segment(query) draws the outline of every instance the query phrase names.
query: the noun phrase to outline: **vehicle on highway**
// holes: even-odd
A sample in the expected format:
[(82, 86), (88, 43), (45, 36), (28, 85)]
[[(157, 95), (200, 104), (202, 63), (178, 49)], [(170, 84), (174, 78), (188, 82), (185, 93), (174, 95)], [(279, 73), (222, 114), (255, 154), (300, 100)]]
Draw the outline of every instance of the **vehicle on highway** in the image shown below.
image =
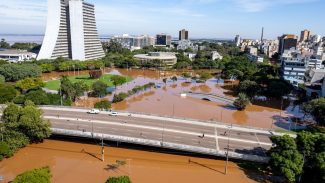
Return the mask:
[(91, 114), (99, 114), (100, 112), (100, 110), (98, 109), (92, 109), (86, 113)]
[(118, 116), (118, 112), (112, 112), (108, 115), (113, 116)]

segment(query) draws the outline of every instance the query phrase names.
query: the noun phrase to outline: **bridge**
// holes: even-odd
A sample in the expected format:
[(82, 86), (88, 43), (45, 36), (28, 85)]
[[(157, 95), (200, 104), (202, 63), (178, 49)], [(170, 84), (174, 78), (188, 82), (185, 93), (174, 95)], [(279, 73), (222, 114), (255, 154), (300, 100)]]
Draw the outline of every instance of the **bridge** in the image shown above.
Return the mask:
[(89, 114), (87, 109), (51, 106), (42, 106), (40, 107), (44, 112), (43, 117), (51, 122), (53, 134), (71, 136), (101, 139), (150, 146), (169, 149), (221, 157), (226, 157), (227, 151), (229, 158), (246, 160), (260, 162), (267, 162), (269, 159), (265, 153), (273, 146), (269, 138), (274, 135), (283, 135), (268, 130), (221, 123), (213, 121), (202, 121), (144, 114), (125, 112), (119, 112), (117, 116), (109, 116), (110, 112), (100, 112), (100, 114)]

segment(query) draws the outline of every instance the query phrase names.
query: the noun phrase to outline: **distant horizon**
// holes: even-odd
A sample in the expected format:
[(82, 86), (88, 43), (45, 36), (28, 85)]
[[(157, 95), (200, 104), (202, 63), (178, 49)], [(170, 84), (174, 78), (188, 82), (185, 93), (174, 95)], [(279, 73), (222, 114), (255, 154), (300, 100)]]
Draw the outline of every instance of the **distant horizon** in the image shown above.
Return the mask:
[[(95, 5), (97, 24), (99, 35), (117, 35), (125, 33), (129, 33), (133, 35), (139, 35), (144, 34), (153, 35), (163, 32), (177, 38), (178, 31), (184, 28), (189, 30), (189, 34), (192, 39), (200, 38), (213, 39), (217, 38), (222, 39), (233, 39), (238, 33), (242, 38), (253, 39), (260, 39), (262, 26), (265, 28), (264, 34), (266, 39), (275, 39), (283, 34), (294, 34), (300, 37), (300, 32), (305, 29), (311, 30), (312, 34), (317, 34), (325, 37), (325, 27), (321, 24), (325, 17), (323, 11), (325, 8), (325, 2), (321, 0), (215, 0), (167, 0), (163, 1), (155, 0), (85, 0)], [(46, 25), (47, 15), (47, 1), (41, 0), (16, 0), (12, 1), (0, 2), (1, 11), (0, 16), (1, 34), (44, 34)]]
[[(11, 36), (18, 37), (18, 36), (25, 37), (29, 37), (27, 36), (34, 37), (44, 37), (44, 34), (12, 34), (4, 33), (0, 33), (0, 37), (0, 39), (4, 38), (2, 37), (1, 36)], [(235, 39), (233, 38), (208, 38), (202, 37), (199, 37), (195, 38), (189, 38), (192, 40), (202, 39), (217, 40), (230, 41)], [(116, 35), (104, 34), (100, 34), (99, 37), (102, 38), (106, 37), (110, 38), (114, 36), (118, 36)], [(176, 36), (172, 36), (173, 39), (178, 39), (178, 37)], [(132, 36), (136, 36), (138, 35), (130, 34), (128, 35)], [(156, 36), (154, 35), (149, 35), (152, 36)], [(119, 34), (117, 35), (121, 35), (123, 34)], [(145, 34), (141, 34), (139, 35), (143, 35)], [(245, 37), (244, 39), (246, 39)], [(248, 37), (247, 39), (249, 39)]]

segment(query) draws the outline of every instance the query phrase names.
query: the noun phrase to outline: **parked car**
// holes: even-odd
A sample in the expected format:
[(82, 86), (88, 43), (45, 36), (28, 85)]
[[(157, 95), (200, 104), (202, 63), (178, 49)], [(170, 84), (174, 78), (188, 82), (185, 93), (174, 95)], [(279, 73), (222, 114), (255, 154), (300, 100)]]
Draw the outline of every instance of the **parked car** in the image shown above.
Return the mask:
[(90, 109), (92, 110), (88, 111), (88, 114), (99, 114), (100, 112), (100, 110), (98, 109)]
[(112, 112), (108, 115), (113, 116), (118, 116), (118, 112)]

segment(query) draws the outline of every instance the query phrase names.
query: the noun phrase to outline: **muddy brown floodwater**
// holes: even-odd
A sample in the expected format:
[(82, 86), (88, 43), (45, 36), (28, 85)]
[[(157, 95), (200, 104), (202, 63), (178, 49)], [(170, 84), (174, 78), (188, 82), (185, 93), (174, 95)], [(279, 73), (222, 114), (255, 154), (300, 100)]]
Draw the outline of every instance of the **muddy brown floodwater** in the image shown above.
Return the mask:
[[(184, 92), (193, 92), (207, 94), (213, 94), (234, 99), (231, 91), (227, 88), (231, 87), (232, 83), (219, 83), (217, 79), (213, 78), (204, 83), (193, 83), (189, 80), (183, 79), (180, 76), (178, 81), (174, 82), (170, 80), (165, 84), (162, 78), (169, 78), (172, 76), (179, 75), (183, 72), (162, 71), (117, 69), (105, 68), (106, 73), (131, 76), (135, 80), (118, 87), (116, 93), (128, 91), (138, 85), (142, 85), (153, 82), (161, 86), (159, 88), (151, 89), (128, 98), (127, 100), (113, 105), (113, 110), (119, 110), (152, 114), (158, 115), (171, 116), (183, 118), (189, 118), (203, 120), (210, 120), (221, 121), (227, 123), (264, 128), (276, 128), (279, 126), (273, 125), (275, 118), (280, 115), (285, 117), (293, 114), (289, 110), (281, 112), (280, 107), (280, 100), (275, 100), (262, 102), (258, 105), (251, 105), (244, 111), (238, 111), (231, 107), (226, 103), (215, 101), (205, 101), (201, 99), (188, 97), (183, 99), (180, 94)], [(80, 107), (85, 107), (89, 108), (93, 107), (95, 103), (103, 99), (95, 98), (89, 98), (77, 101), (74, 105)], [(74, 72), (56, 73), (43, 74), (43, 79), (48, 80), (57, 78), (61, 75), (70, 75), (79, 74)], [(112, 100), (112, 95), (108, 95), (104, 99), (108, 100)], [(85, 74), (89, 71), (82, 71), (81, 74)]]
[[(12, 158), (3, 160), (0, 164), (0, 175), (5, 179), (1, 182), (8, 182), (12, 180), (19, 174), (25, 171), (45, 166), (49, 166), (51, 170), (53, 183), (70, 183), (74, 182), (83, 183), (104, 183), (108, 177), (112, 176), (129, 175), (134, 183), (179, 183), (183, 182), (190, 183), (196, 183), (200, 182), (209, 183), (221, 182), (228, 183), (245, 183), (256, 182), (251, 179), (234, 163), (230, 162), (227, 175), (223, 175), (225, 162), (220, 160), (205, 159), (201, 158), (186, 156), (165, 154), (111, 147), (105, 148), (105, 162), (100, 161), (101, 147), (94, 145), (60, 141), (54, 140), (45, 140), (45, 142), (40, 144), (34, 144), (22, 149)], [(125, 161), (126, 164), (115, 169), (111, 166), (115, 164), (116, 160)]]

